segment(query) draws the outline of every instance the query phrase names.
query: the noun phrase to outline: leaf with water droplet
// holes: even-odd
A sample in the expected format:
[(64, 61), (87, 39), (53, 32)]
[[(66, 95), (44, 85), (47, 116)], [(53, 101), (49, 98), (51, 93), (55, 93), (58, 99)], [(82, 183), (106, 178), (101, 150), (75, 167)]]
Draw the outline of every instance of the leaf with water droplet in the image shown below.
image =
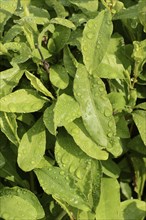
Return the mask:
[(48, 130), (52, 135), (56, 135), (56, 131), (54, 123), (54, 112), (55, 102), (53, 102), (53, 104), (47, 108), (46, 109), (44, 112), (43, 116), (43, 120), (45, 125)]
[(69, 77), (66, 70), (62, 65), (56, 64), (57, 65), (53, 65), (50, 69), (50, 80), (53, 85), (60, 89), (64, 89), (68, 86), (69, 82)]
[(80, 116), (81, 115), (79, 106), (78, 104), (73, 97), (70, 96), (65, 94), (63, 94), (58, 97), (54, 110), (54, 121), (55, 127), (59, 126), (57, 127), (63, 126), (69, 123)]
[(39, 79), (28, 71), (26, 71), (25, 74), (28, 79), (29, 79), (31, 83), (34, 88), (42, 93), (47, 96), (53, 99), (54, 99), (54, 98), (50, 91), (48, 91), (48, 90), (43, 84), (40, 80), (41, 79)]
[(133, 119), (137, 127), (141, 137), (145, 145), (146, 145), (146, 111), (140, 110), (135, 110), (135, 112), (134, 110), (132, 114), (133, 118)]
[(14, 67), (0, 72), (1, 85), (0, 86), (0, 98), (12, 92), (13, 88), (18, 84), (20, 79), (22, 76), (24, 71), (21, 71), (18, 66), (16, 66)]
[(65, 68), (69, 75), (71, 75), (73, 78), (75, 75), (77, 65), (77, 61), (71, 52), (69, 48), (69, 47), (66, 46), (63, 51), (64, 52), (63, 57), (63, 63), (64, 61)]
[[(5, 187), (0, 190), (0, 196), (9, 196), (14, 197), (12, 196), (19, 198), (20, 198), (26, 202), (26, 203), (32, 207), (32, 212), (35, 208), (36, 219), (39, 219), (44, 217), (44, 213), (45, 214), (43, 209), (39, 201), (35, 195), (35, 194), (28, 190), (23, 188), (18, 187), (14, 187), (10, 188), (9, 187)], [(22, 207), (17, 207), (17, 204), (16, 207), (16, 213), (18, 209), (20, 211), (17, 214), (19, 213), (19, 217), (18, 215), (17, 218), (21, 218), (22, 214), (19, 209), (21, 208), (22, 210)], [(10, 205), (9, 209), (11, 207)], [(26, 208), (24, 207), (23, 207), (24, 209)], [(29, 216), (28, 219), (30, 218)], [(14, 210), (13, 211), (14, 213)]]
[[(36, 174), (40, 184), (44, 190), (47, 194), (52, 194), (52, 197), (54, 194), (54, 198), (57, 197), (72, 206), (78, 208), (82, 210), (89, 211), (90, 209), (90, 207), (88, 203), (85, 199), (83, 194), (81, 192), (79, 195), (77, 187), (74, 182), (74, 181), (67, 172), (64, 171), (64, 175), (59, 174), (63, 171), (59, 168), (57, 167), (53, 167), (49, 169), (43, 169), (45, 168), (39, 169), (35, 169), (35, 172)], [(67, 181), (66, 176), (68, 176), (68, 180)]]
[(81, 119), (76, 119), (75, 121), (70, 123), (66, 125), (65, 126), (65, 127), (68, 132), (73, 138), (76, 143), (81, 149), (82, 150), (88, 155), (93, 158), (97, 159), (98, 160), (106, 160), (108, 157), (108, 153), (106, 151), (102, 150), (103, 149), (92, 140), (83, 124)]
[[(99, 12), (99, 13), (94, 19), (90, 19), (87, 23), (85, 27), (83, 32), (83, 36), (81, 46), (82, 50), (83, 58), (84, 63), (88, 71), (89, 71), (92, 75), (93, 71), (97, 70), (98, 66), (102, 60), (107, 49), (110, 38), (112, 31), (112, 23), (108, 24), (107, 25), (107, 21), (111, 20), (111, 15), (109, 11), (105, 10), (101, 11), (103, 12)], [(91, 29), (90, 27), (92, 24), (93, 28)], [(84, 48), (86, 47), (87, 49), (85, 50)], [(91, 58), (89, 59), (86, 58)], [(91, 46), (92, 44), (92, 48)], [(98, 48), (97, 46), (98, 44)]]
[(18, 146), (19, 142), (20, 141), (18, 136), (17, 133), (17, 128), (16, 115), (12, 113), (0, 112), (0, 123), (1, 131), (6, 135), (9, 140), (17, 146)]
[(0, 217), (6, 219), (22, 219), (22, 218), (26, 219), (30, 219), (34, 220), (37, 219), (37, 212), (36, 210), (30, 203), (18, 196), (12, 195), (6, 195), (4, 196), (0, 196), (0, 200), (1, 208)]
[(29, 171), (33, 169), (38, 165), (42, 158), (45, 152), (46, 142), (46, 138), (45, 129), (42, 118), (40, 118), (23, 136), (20, 143), (18, 150), (18, 156), (17, 161), (20, 168), (25, 171)]
[(30, 112), (34, 112), (40, 110), (47, 101), (48, 100), (38, 94), (35, 90), (29, 89), (20, 89), (5, 96), (0, 99), (0, 111), (9, 112), (15, 112), (19, 113)]

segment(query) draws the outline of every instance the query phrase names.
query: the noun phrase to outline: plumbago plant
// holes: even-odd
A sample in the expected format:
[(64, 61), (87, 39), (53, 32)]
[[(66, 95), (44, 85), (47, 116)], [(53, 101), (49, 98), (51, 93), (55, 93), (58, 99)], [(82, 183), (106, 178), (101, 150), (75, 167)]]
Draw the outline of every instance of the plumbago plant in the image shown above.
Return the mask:
[(1, 70), (0, 77), (1, 83), (0, 92), (0, 116), (1, 132), (0, 175), (1, 179), (0, 190), (0, 219), (37, 220), (35, 219), (69, 220), (143, 220), (146, 214), (146, 207), (144, 191), (146, 176), (146, 21), (146, 7), (145, 0), (100, 0), (0, 0), (0, 55), (1, 61), (0, 66)]

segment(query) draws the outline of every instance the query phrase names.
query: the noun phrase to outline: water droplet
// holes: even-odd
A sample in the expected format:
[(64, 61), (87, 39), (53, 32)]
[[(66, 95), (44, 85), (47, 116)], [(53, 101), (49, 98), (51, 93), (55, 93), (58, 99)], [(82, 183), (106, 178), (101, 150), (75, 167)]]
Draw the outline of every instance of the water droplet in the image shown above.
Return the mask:
[(63, 164), (67, 164), (68, 162), (68, 157), (65, 155), (63, 155), (61, 160)]
[(111, 132), (110, 131), (107, 135), (108, 137), (112, 137), (113, 133)]
[(108, 125), (110, 128), (114, 126), (114, 124), (113, 120), (112, 120), (108, 122)]
[(104, 88), (103, 87), (99, 87), (99, 91), (102, 92), (104, 91)]
[(83, 46), (83, 51), (87, 51), (88, 50), (87, 46)]
[(107, 22), (108, 26), (109, 25), (112, 23), (109, 19)]
[(108, 117), (112, 115), (111, 111), (109, 109), (105, 109), (104, 114), (107, 118)]
[(75, 169), (74, 165), (71, 165), (69, 168), (69, 172), (72, 173), (74, 173)]
[(60, 171), (60, 175), (64, 175), (64, 171)]
[(79, 168), (75, 171), (75, 175), (76, 175), (78, 179), (82, 179), (83, 177), (84, 172), (83, 171), (83, 170)]
[(94, 35), (92, 34), (94, 33), (89, 32), (88, 34), (87, 32), (87, 37), (88, 39), (92, 39)]

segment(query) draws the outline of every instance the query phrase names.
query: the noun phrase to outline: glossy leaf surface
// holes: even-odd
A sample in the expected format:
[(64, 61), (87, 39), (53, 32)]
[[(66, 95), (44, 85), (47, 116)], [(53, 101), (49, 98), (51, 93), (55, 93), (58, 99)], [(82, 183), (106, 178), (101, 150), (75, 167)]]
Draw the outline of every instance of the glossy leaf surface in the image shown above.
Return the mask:
[[(98, 14), (94, 19), (90, 19), (87, 23), (83, 32), (82, 44), (81, 45), (83, 55), (83, 59), (86, 67), (90, 74), (94, 73), (92, 72), (96, 70), (97, 70), (98, 66), (102, 60), (106, 51), (108, 44), (112, 31), (112, 27), (111, 16), (110, 12), (104, 10)], [(92, 44), (92, 48), (91, 46)]]
[(21, 89), (19, 90), (18, 90), (1, 98), (0, 101), (0, 111), (9, 112), (15, 112), (20, 113), (29, 112), (33, 112), (37, 111), (42, 108), (46, 101), (46, 100), (41, 97), (36, 91), (29, 89)]
[(18, 151), (18, 160), (17, 158), (18, 163), (22, 170), (27, 171), (34, 169), (41, 160), (45, 152), (46, 141), (45, 130), (43, 123), (42, 118), (40, 118), (23, 136), (20, 143)]

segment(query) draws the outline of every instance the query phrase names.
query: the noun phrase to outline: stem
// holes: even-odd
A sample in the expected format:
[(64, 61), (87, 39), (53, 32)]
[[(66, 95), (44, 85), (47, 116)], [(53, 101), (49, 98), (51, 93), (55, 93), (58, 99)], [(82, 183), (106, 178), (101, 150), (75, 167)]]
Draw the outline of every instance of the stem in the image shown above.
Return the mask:
[(35, 188), (34, 177), (34, 173), (32, 171), (29, 173), (30, 177), (30, 190), (33, 192), (35, 192)]
[(66, 214), (67, 213), (63, 210), (55, 219), (56, 220), (61, 220)]

